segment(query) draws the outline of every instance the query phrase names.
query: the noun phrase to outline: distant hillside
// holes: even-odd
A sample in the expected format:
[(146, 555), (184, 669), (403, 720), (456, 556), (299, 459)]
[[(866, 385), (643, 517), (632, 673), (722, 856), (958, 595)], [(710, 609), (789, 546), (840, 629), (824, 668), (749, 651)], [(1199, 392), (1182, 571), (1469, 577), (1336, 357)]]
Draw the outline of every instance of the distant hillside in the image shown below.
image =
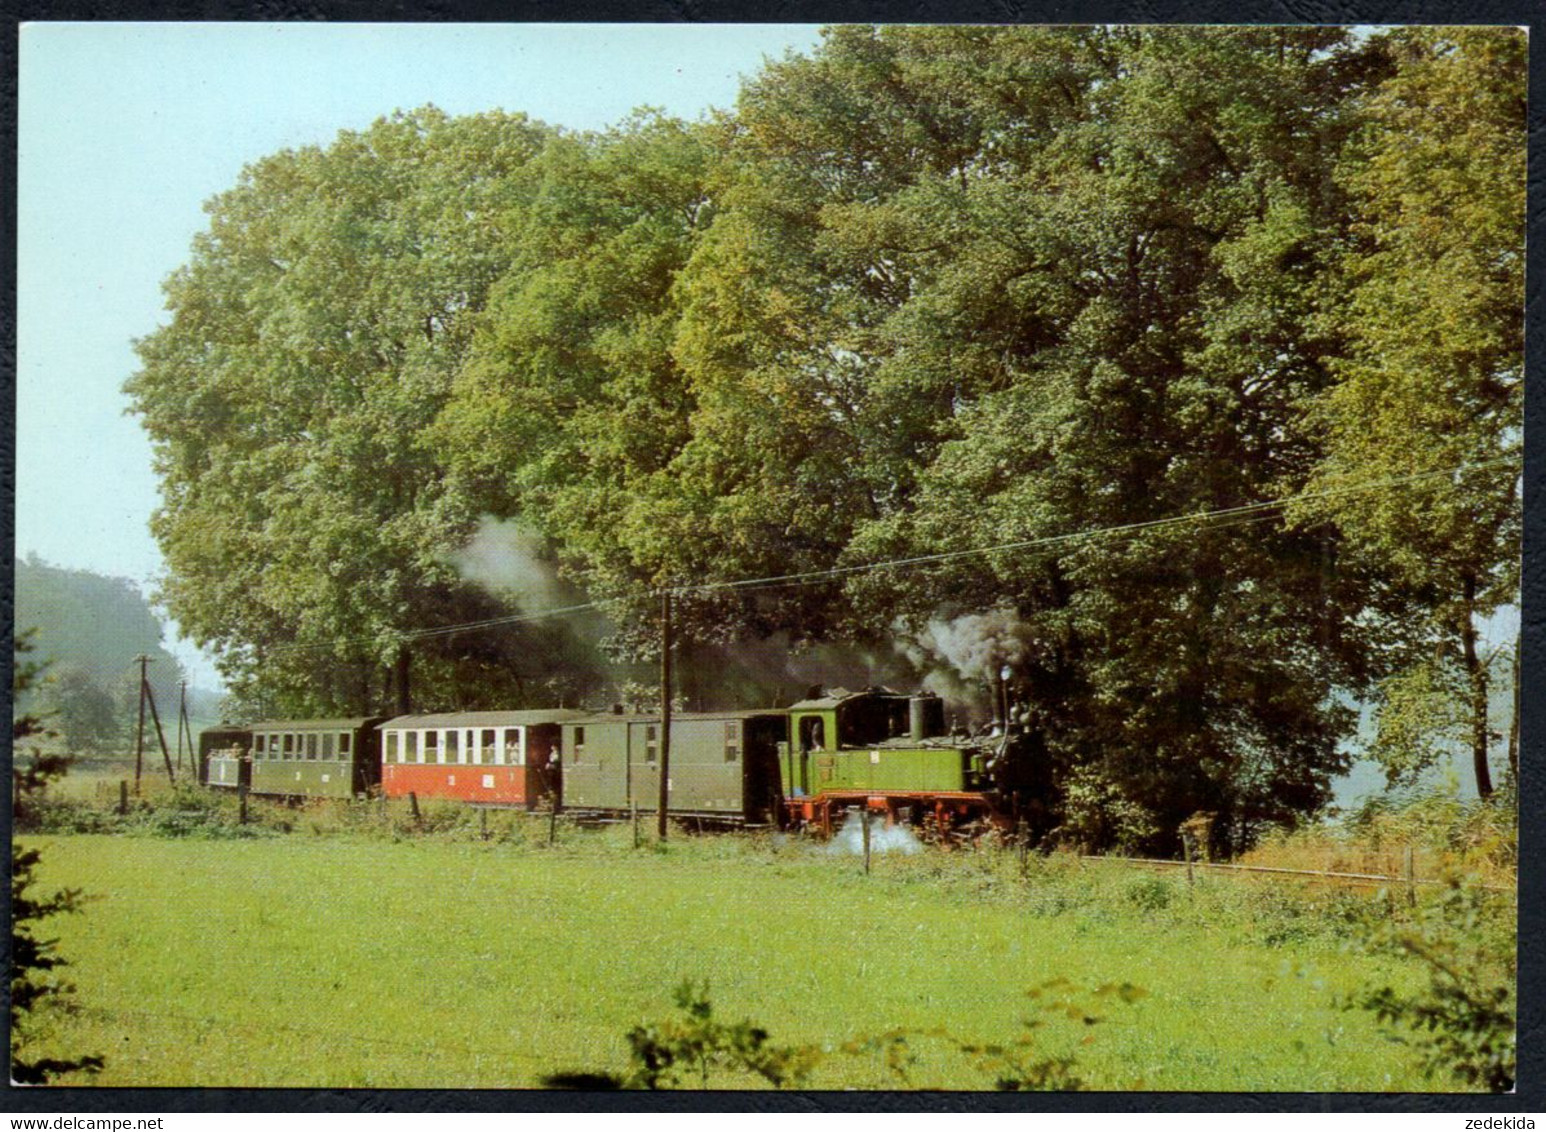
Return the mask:
[[(170, 739), (174, 733), (182, 666), (161, 644), (165, 628), (137, 587), (130, 580), (52, 566), (33, 555), (15, 562), (15, 632), (20, 635), (32, 630), (30, 659), (48, 664), (44, 679), (19, 708), (51, 712), (50, 726), (63, 733), (75, 750), (108, 750), (121, 746), (137, 719), (139, 654), (151, 657), (148, 675)], [(189, 716), (215, 716), (218, 712), (219, 695), (189, 688)]]

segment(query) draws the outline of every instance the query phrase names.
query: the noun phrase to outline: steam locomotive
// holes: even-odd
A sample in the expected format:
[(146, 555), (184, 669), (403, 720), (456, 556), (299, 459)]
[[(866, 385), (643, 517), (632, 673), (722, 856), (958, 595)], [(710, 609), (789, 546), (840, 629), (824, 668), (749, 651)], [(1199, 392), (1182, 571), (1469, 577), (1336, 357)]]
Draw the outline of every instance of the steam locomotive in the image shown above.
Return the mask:
[(943, 702), (930, 692), (908, 695), (875, 686), (859, 691), (813, 688), (805, 699), (783, 709), (672, 713), (668, 763), (662, 756), (663, 727), (659, 715), (564, 710), (471, 712), (256, 723), (249, 728), (206, 731), (200, 738), (200, 778), (213, 786), (284, 798), (385, 796), (454, 799), (474, 804), (531, 808), (549, 804), (576, 816), (601, 818), (657, 813), (664, 765), (669, 816), (719, 825), (813, 827), (830, 835), (836, 816), (860, 806), (894, 821), (944, 828), (979, 820), (1005, 825), (1024, 817), (1034, 826), (1051, 787), (1028, 726), (1013, 716), (973, 735), (946, 727)]

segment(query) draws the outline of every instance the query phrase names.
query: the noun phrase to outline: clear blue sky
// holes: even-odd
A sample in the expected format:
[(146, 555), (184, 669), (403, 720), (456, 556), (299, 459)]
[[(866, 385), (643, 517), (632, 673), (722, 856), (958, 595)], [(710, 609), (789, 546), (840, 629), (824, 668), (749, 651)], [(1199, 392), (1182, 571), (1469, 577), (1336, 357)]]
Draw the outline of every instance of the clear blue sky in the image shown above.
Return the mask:
[[(644, 104), (687, 118), (734, 104), (740, 78), (788, 50), (809, 51), (820, 37), (807, 25), (404, 25), (34, 23), (22, 26), (19, 68), (17, 473), (16, 553), (34, 552), (53, 564), (131, 578), (147, 590), (163, 565), (146, 525), (157, 500), (149, 443), (127, 409), (121, 386), (137, 365), (130, 343), (164, 320), (160, 282), (185, 260), (193, 235), (204, 227), (203, 202), (233, 184), (244, 165), (283, 148), (329, 142), (339, 130), (362, 128), (385, 113), (432, 103), (455, 115), (501, 108), (574, 128), (603, 128)], [(213, 685), (214, 672), (188, 645), (174, 648), (200, 684)]]

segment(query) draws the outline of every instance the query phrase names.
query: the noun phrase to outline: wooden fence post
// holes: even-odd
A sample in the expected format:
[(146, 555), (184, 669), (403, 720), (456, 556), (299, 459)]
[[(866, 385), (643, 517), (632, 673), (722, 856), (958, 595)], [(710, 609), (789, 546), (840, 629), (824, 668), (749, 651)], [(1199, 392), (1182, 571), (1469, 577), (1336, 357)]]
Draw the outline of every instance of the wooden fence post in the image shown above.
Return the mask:
[(239, 783), (238, 787), (239, 807), (239, 824), (244, 825), (248, 823), (248, 796), (249, 788), (246, 783)]
[(638, 849), (640, 845), (640, 833), (639, 814), (636, 799), (630, 797), (630, 812), (633, 836), (633, 845), (634, 849)]
[(415, 827), (422, 828), (422, 819), (418, 800), (415, 792), (409, 791), (410, 808)]
[(488, 812), (486, 808), (480, 808), (480, 825), (481, 839), (487, 841), (489, 836), (488, 831)]
[(1415, 890), (1415, 870), (1414, 849), (1410, 844), (1404, 847), (1403, 862), (1403, 868), (1409, 906), (1415, 906), (1416, 901)]
[(557, 797), (553, 794), (549, 795), (550, 816), (548, 836), (548, 845), (554, 845), (556, 838), (557, 806)]
[(1190, 831), (1183, 831), (1182, 835), (1183, 845), (1189, 889), (1194, 887), (1193, 843)]
[(127, 814), (128, 810), (128, 784), (127, 780), (121, 780), (119, 791), (118, 814), (122, 816)]

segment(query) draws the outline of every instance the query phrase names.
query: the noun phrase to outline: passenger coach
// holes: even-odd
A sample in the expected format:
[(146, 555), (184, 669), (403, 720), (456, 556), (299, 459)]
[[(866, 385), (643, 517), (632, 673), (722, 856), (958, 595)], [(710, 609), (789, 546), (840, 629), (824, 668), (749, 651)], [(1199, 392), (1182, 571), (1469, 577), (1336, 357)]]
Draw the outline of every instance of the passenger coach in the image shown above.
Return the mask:
[(370, 793), (380, 780), (380, 750), (377, 727), (384, 717), (349, 718), (294, 721), (271, 721), (252, 724), (250, 790), (256, 794), (305, 797), (318, 796), (349, 798)]
[[(674, 714), (672, 718), (668, 789), (670, 814), (736, 824), (769, 824), (778, 818), (778, 749), (787, 734), (787, 713), (769, 710)], [(565, 767), (564, 808), (581, 812), (658, 812), (661, 726), (659, 716), (597, 714), (564, 723)]]
[(387, 797), (435, 797), (530, 808), (549, 795), (560, 795), (561, 724), (585, 713), (561, 709), (533, 711), (493, 711), (400, 716), (382, 725), (382, 788)]
[(199, 759), (199, 781), (211, 786), (236, 789), (243, 785), (250, 785), (250, 752), (252, 741), (252, 729), (223, 727), (218, 729), (206, 729), (200, 734), (198, 743)]

